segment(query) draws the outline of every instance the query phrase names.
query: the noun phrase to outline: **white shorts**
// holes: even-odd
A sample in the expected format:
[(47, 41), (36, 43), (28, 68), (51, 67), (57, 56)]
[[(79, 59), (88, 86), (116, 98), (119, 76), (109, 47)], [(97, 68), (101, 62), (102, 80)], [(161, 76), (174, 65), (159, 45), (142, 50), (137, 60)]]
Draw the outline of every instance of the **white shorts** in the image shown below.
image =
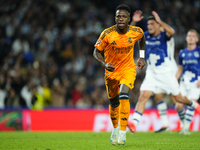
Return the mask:
[(171, 94), (175, 96), (179, 94), (180, 92), (179, 85), (177, 80), (174, 74), (175, 73), (169, 72), (167, 73), (157, 74), (149, 72), (147, 72), (145, 77), (143, 83), (141, 84), (140, 91), (153, 91), (154, 94), (162, 93), (167, 94)]
[(181, 81), (180, 83), (180, 87), (181, 95), (186, 97), (190, 100), (194, 99), (197, 100), (200, 98), (200, 88), (197, 87), (197, 83), (196, 82), (191, 84), (192, 83), (188, 84), (185, 84), (185, 83)]

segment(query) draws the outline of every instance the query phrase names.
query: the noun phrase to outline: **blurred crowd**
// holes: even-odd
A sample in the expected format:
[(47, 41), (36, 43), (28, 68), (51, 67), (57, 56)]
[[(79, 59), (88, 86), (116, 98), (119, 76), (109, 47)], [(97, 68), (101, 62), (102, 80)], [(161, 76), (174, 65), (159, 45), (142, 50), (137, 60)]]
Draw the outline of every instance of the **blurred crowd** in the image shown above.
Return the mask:
[[(142, 10), (144, 19), (136, 25), (146, 30), (146, 18), (150, 15), (152, 10), (157, 11), (161, 18), (175, 29), (176, 33), (175, 38), (176, 45), (175, 58), (177, 58), (178, 51), (185, 46), (185, 35), (188, 29), (195, 28), (200, 34), (200, 0), (114, 0), (110, 1), (106, 0), (35, 0), (1, 0), (0, 3), (0, 108), (29, 108), (33, 109), (54, 108), (103, 108), (108, 107), (109, 101), (106, 92), (104, 82), (104, 70), (95, 60), (92, 54), (94, 49), (94, 45), (101, 32), (106, 28), (115, 24), (114, 19), (116, 6), (123, 3), (129, 5), (132, 10), (132, 15), (135, 10)], [(130, 101), (133, 108), (137, 101), (139, 94), (139, 87), (145, 75), (145, 68), (142, 71), (138, 70), (135, 86), (130, 95)], [(138, 57), (138, 48), (136, 44), (135, 51), (135, 61)], [(154, 106), (153, 100), (149, 102), (149, 106)]]

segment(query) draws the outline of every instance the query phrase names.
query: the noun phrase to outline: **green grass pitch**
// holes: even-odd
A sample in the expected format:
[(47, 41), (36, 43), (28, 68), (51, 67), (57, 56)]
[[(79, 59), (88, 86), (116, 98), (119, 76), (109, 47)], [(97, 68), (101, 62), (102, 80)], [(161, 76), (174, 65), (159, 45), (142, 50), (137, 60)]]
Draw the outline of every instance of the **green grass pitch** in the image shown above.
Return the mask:
[(117, 149), (124, 150), (200, 150), (200, 132), (192, 132), (191, 135), (180, 135), (176, 132), (155, 133), (151, 132), (140, 132), (133, 134), (129, 132), (127, 134), (127, 141), (125, 145), (117, 145), (113, 146), (110, 142), (110, 137), (111, 133), (107, 132), (93, 133), (95, 132), (0, 132), (0, 150), (119, 150)]

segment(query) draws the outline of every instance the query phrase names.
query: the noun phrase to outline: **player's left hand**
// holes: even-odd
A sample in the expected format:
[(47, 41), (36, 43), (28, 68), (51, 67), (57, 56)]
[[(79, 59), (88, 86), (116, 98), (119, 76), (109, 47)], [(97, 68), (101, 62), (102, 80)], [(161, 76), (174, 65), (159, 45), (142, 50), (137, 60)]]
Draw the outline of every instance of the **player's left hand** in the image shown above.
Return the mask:
[(142, 69), (146, 64), (145, 59), (143, 58), (139, 58), (137, 61), (137, 65), (138, 69)]
[(200, 89), (200, 80), (198, 80), (197, 84), (197, 88), (198, 86)]

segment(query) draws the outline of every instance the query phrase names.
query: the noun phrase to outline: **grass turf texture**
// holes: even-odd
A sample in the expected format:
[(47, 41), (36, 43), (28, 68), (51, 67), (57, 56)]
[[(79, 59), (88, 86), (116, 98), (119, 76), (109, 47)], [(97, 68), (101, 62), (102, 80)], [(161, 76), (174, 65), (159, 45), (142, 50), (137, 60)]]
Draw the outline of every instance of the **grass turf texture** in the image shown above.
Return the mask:
[(111, 133), (107, 132), (94, 133), (92, 132), (0, 132), (0, 150), (116, 150), (120, 149), (127, 150), (200, 150), (200, 132), (192, 132), (191, 135), (180, 135), (176, 132), (157, 133), (149, 132), (139, 132), (135, 134), (128, 132), (127, 135), (127, 141), (125, 145), (117, 145), (113, 146), (110, 142), (110, 137)]

